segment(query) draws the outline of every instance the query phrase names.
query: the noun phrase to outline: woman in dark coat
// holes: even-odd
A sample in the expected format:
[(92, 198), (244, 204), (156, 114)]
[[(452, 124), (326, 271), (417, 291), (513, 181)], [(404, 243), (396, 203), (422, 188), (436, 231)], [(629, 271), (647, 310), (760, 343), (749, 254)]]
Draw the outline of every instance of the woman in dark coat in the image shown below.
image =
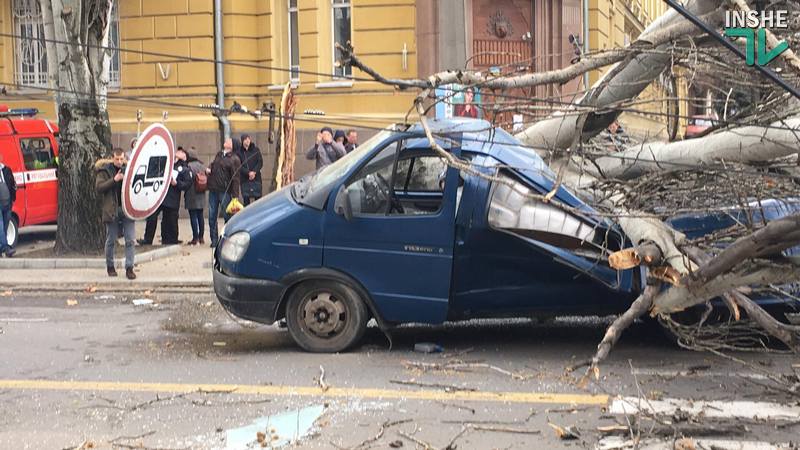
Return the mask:
[(241, 162), (240, 172), (241, 190), (245, 207), (262, 196), (262, 181), (261, 170), (263, 166), (263, 159), (260, 150), (247, 134), (243, 134), (241, 138), (241, 146), (238, 155)]

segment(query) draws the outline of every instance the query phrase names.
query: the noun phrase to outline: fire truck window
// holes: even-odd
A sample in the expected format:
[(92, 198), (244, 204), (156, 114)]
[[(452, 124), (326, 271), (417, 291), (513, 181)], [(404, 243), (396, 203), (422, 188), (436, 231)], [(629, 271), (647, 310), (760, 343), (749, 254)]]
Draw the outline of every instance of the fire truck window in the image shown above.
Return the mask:
[(20, 140), (20, 145), (26, 170), (34, 170), (51, 169), (56, 167), (56, 161), (49, 138), (27, 138)]

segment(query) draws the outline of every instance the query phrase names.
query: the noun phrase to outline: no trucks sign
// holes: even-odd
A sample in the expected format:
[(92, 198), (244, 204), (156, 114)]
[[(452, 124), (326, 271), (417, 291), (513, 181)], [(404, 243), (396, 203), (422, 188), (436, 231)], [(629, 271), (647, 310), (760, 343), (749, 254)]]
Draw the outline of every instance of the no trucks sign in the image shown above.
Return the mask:
[(130, 218), (136, 220), (144, 219), (153, 214), (161, 205), (167, 193), (170, 183), (175, 157), (175, 149), (172, 137), (168, 129), (161, 124), (152, 124), (141, 134), (135, 147), (132, 152), (123, 178), (122, 199), (123, 212)]

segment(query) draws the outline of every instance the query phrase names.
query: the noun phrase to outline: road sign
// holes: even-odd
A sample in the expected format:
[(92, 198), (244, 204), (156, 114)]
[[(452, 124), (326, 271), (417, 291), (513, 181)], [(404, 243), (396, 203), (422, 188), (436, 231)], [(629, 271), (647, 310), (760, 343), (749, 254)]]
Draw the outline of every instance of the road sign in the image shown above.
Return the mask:
[(153, 214), (161, 205), (167, 193), (172, 175), (172, 170), (175, 159), (175, 149), (172, 137), (168, 129), (161, 124), (152, 124), (141, 134), (132, 152), (123, 178), (122, 197), (122, 203), (124, 214), (134, 220), (144, 219)]

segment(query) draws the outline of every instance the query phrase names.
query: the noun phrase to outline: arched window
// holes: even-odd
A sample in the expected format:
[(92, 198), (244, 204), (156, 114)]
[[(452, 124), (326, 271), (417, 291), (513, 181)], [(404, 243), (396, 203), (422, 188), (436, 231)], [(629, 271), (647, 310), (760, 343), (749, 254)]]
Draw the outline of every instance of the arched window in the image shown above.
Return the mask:
[(24, 86), (43, 87), (48, 85), (46, 45), (44, 39), (44, 29), (40, 4), (39, 0), (13, 0), (13, 15), (16, 47), (15, 56), (15, 74), (17, 83)]
[[(15, 71), (16, 83), (23, 86), (38, 87), (48, 87), (48, 69), (44, 27), (40, 0), (13, 0), (13, 14), (15, 41)], [(113, 9), (109, 31), (109, 39), (108, 46), (117, 49), (120, 43), (117, 1), (113, 5)], [(110, 87), (118, 88), (120, 84), (120, 58), (119, 51), (114, 50), (111, 54), (109, 81)]]

